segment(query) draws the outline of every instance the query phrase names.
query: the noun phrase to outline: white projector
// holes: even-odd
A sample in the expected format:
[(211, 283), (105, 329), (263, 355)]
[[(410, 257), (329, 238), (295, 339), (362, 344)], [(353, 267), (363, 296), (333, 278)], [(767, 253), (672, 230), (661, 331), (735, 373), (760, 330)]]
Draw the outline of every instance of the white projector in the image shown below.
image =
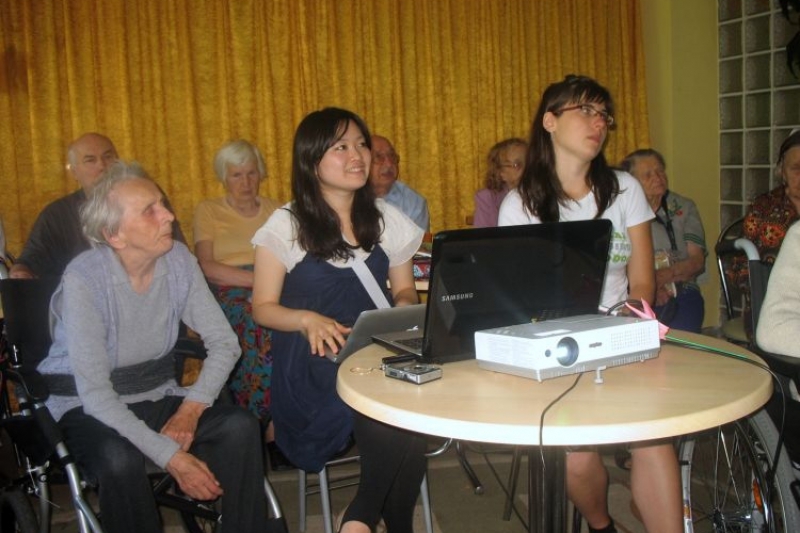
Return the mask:
[(475, 332), (476, 357), (481, 368), (540, 380), (594, 370), (600, 367), (618, 366), (657, 357), (660, 348), (658, 322), (652, 319), (598, 315), (581, 315), (570, 317), (496, 328)]

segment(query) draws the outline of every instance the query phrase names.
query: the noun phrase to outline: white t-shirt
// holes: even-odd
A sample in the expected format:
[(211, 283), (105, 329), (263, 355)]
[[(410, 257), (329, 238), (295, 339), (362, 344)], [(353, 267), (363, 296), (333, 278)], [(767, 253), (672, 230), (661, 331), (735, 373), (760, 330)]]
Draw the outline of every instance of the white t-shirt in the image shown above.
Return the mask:
[[(628, 284), (626, 269), (631, 253), (631, 245), (627, 229), (655, 218), (653, 212), (649, 205), (639, 182), (626, 172), (616, 172), (620, 188), (620, 194), (606, 210), (600, 218), (612, 221), (613, 232), (605, 281), (601, 299), (601, 307), (606, 309), (627, 298)], [(509, 192), (500, 207), (498, 222), (499, 226), (534, 224), (542, 222), (538, 218), (525, 211), (520, 193), (516, 189)], [(560, 221), (573, 221), (593, 219), (597, 212), (595, 195), (591, 192), (580, 200), (571, 202), (566, 206), (560, 206)]]
[[(423, 230), (397, 208), (377, 198), (376, 205), (383, 216), (384, 225), (380, 240), (380, 246), (388, 257), (390, 267), (397, 266), (410, 260), (419, 248), (424, 234)], [(307, 252), (301, 248), (297, 240), (297, 233), (294, 219), (290, 213), (291, 202), (274, 212), (267, 221), (255, 234), (251, 242), (257, 246), (265, 246), (279, 259), (289, 272), (304, 258)], [(366, 259), (370, 254), (359, 248), (354, 251), (356, 258)], [(328, 263), (341, 268), (348, 267), (350, 263), (340, 260), (332, 261)]]

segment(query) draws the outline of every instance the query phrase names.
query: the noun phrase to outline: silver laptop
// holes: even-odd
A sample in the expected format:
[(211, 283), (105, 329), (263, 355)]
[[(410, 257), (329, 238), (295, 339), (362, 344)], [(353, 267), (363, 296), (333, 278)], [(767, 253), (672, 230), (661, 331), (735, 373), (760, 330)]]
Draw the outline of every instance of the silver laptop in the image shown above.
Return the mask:
[(426, 310), (424, 304), (378, 309), (363, 311), (358, 317), (344, 345), (336, 355), (330, 349), (326, 349), (325, 356), (333, 362), (340, 363), (349, 356), (372, 342), (373, 336), (388, 332), (401, 331), (420, 331), (424, 325)]
[(444, 231), (436, 234), (433, 241), (430, 280), (424, 331), (401, 331), (373, 336), (375, 341), (401, 352), (418, 354), (423, 362), (441, 364), (475, 357), (474, 333), (479, 330), (575, 315), (597, 313), (603, 288), (611, 236), (611, 223), (606, 219), (529, 225)]

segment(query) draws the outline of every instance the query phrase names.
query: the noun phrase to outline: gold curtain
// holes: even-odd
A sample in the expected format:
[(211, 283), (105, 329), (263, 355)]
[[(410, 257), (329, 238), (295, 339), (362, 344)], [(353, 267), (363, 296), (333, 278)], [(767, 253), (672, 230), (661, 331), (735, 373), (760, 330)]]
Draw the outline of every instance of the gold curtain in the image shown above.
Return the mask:
[(391, 138), (401, 156), (401, 178), (429, 199), (433, 231), (461, 226), (473, 207), (473, 193), (481, 187), (485, 156), (492, 144), (508, 136), (526, 136), (543, 87), (571, 72), (591, 75), (609, 88), (616, 99), (619, 127), (611, 134), (606, 156), (614, 163), (632, 149), (649, 144), (639, 0), (211, 0), (12, 0), (0, 2), (0, 184), (3, 200), (0, 206), (11, 250), (18, 253), (41, 207), (77, 187), (64, 170), (66, 144), (85, 131), (99, 131), (111, 137), (123, 158), (139, 160), (167, 192), (190, 242), (193, 207), (202, 199), (223, 194), (213, 175), (211, 161), (218, 146), (238, 136), (255, 142), (265, 154), (269, 176), (261, 192), (285, 202), (290, 196), (291, 143), (297, 122), (309, 111), (330, 105), (352, 109), (364, 117), (373, 131)]

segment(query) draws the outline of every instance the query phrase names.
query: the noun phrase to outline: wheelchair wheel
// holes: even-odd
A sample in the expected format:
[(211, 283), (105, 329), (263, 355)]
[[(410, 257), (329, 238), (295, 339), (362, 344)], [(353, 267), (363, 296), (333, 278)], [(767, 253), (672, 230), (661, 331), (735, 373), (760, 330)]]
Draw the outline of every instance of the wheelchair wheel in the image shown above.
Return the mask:
[(0, 531), (12, 533), (38, 533), (38, 522), (30, 502), (26, 494), (18, 488), (0, 490)]
[(189, 533), (213, 533), (217, 532), (220, 525), (219, 519), (220, 515), (213, 504), (201, 504), (197, 503), (195, 508), (190, 511), (181, 511), (181, 517), (185, 530)]
[(791, 488), (799, 485), (785, 451), (781, 450), (777, 465), (772, 492), (767, 489), (766, 471), (772, 465), (778, 434), (767, 412), (761, 410), (747, 418), (715, 429), (685, 437), (681, 442), (679, 456), (682, 472), (683, 495), (685, 512), (685, 532), (690, 533), (792, 533), (800, 531), (800, 510)]

